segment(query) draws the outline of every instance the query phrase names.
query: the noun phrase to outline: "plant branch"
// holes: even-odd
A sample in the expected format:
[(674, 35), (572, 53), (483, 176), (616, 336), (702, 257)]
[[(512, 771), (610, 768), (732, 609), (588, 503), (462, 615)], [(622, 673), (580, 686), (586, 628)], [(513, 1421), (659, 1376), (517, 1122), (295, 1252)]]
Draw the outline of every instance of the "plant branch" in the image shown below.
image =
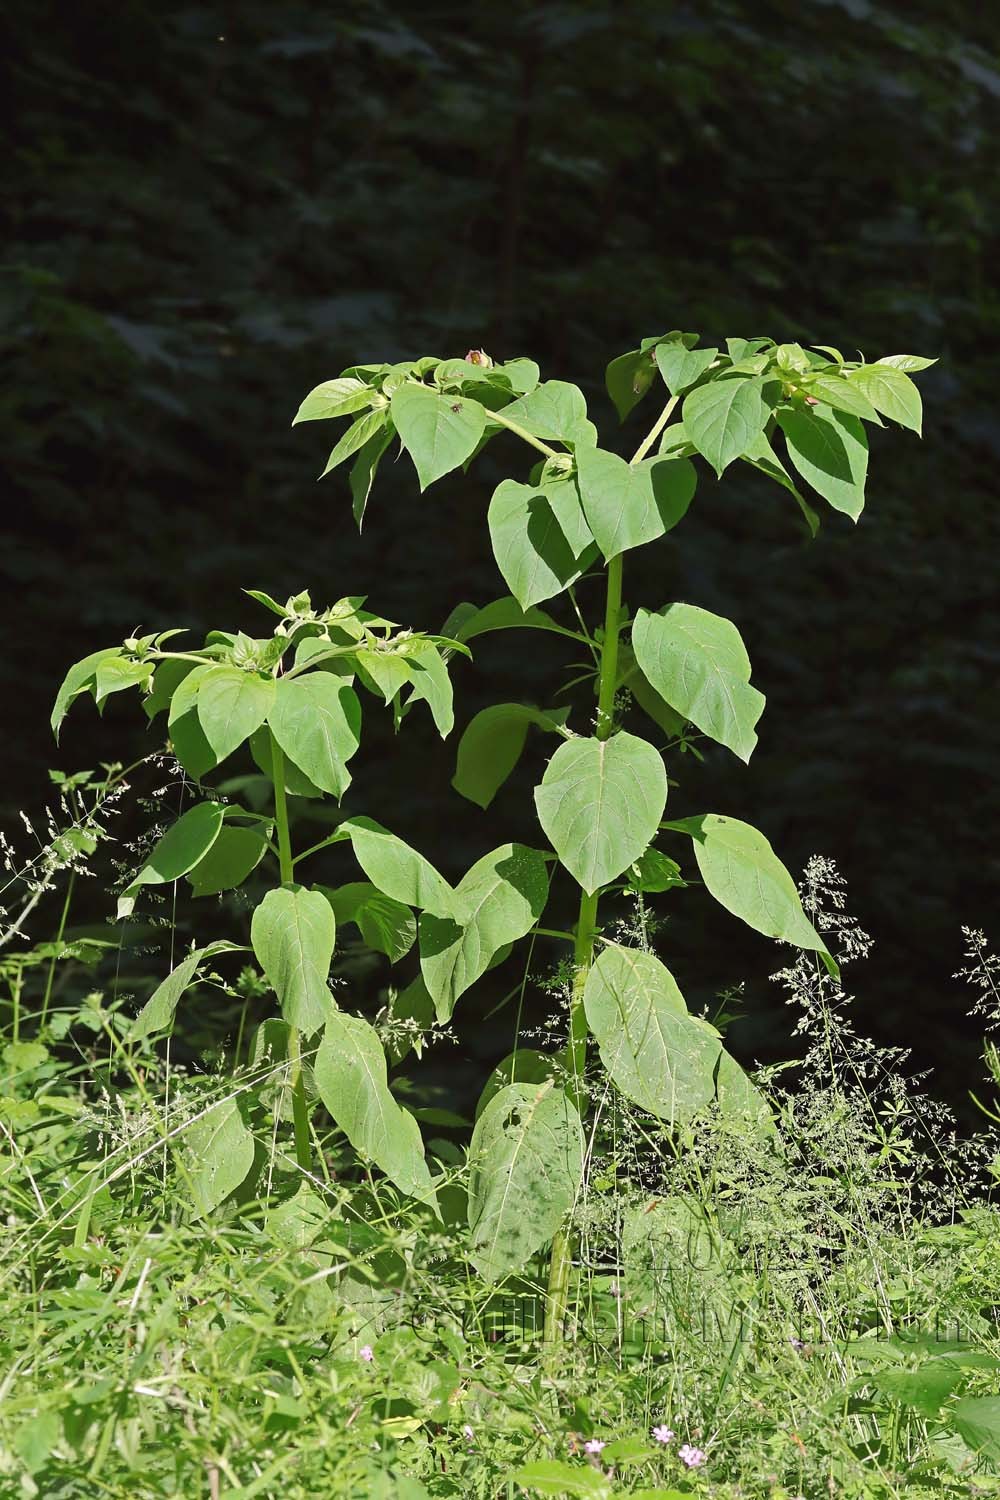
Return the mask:
[(521, 426), (512, 420), (504, 416), (502, 411), (490, 411), (488, 415), (490, 420), (502, 425), (537, 450), (549, 457), (563, 457), (560, 453), (535, 437)]

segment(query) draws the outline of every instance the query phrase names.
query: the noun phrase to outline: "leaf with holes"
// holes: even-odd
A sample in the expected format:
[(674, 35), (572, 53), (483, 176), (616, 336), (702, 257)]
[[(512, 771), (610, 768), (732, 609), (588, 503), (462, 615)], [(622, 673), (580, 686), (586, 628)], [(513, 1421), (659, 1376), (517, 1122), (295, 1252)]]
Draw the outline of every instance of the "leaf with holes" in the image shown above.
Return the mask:
[(539, 1086), (515, 1083), (502, 1089), (484, 1109), (475, 1126), (470, 1147), (470, 1175), (468, 1209), (471, 1259), (479, 1272), (489, 1283), (523, 1268), (532, 1255), (551, 1240), (580, 1188), (583, 1160), (583, 1133), (579, 1113), (567, 1095), (550, 1083)]
[(668, 785), (662, 759), (652, 744), (622, 731), (609, 739), (573, 738), (559, 747), (549, 762), (541, 784), (535, 790), (536, 809), (542, 827), (564, 865), (589, 895), (620, 875), (645, 851), (655, 834), (665, 806)]

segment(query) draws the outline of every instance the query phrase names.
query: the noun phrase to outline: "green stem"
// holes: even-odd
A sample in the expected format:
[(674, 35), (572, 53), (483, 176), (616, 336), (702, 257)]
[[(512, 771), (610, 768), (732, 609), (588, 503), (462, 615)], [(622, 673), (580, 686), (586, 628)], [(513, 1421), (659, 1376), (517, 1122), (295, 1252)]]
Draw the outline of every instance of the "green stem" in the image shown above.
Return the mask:
[(520, 425), (505, 416), (502, 411), (492, 411), (488, 414), (490, 420), (502, 425), (538, 451), (549, 457), (555, 457), (560, 456), (557, 451), (535, 437)]
[[(296, 1162), (301, 1169), (308, 1173), (312, 1171), (312, 1158), (308, 1109), (302, 1072), (299, 1034), (296, 1026), (288, 1025), (288, 1048)], [(282, 885), (292, 884), (294, 878), (294, 863), (291, 846), (285, 783), (284, 755), (272, 732), (270, 738), (280, 876)]]
[[(588, 1032), (583, 996), (593, 959), (597, 928), (599, 894), (581, 892), (574, 953), (575, 970), (570, 1003), (568, 1057), (570, 1093), (582, 1116), (586, 1114), (586, 1096), (584, 1086)], [(607, 564), (604, 633), (598, 661), (598, 700), (596, 738), (606, 741), (613, 733), (622, 612), (623, 554), (619, 554)], [(564, 1333), (572, 1265), (572, 1241), (570, 1225), (565, 1225), (555, 1234), (551, 1249), (544, 1329), (546, 1346), (560, 1341)], [(632, 464), (640, 463), (668, 422), (679, 398), (668, 399), (659, 417), (630, 460)]]
[(294, 879), (294, 862), (291, 851), (290, 834), (288, 818), (285, 782), (284, 755), (275, 737), (271, 732), (270, 739), (275, 807), (275, 819), (278, 842), (280, 879), (282, 885), (292, 883)]
[[(55, 942), (57, 952), (62, 944), (75, 885), (76, 871), (72, 870), (70, 874)], [(57, 958), (55, 952), (49, 962), (39, 1026), (44, 1029), (46, 1022), (52, 994)]]

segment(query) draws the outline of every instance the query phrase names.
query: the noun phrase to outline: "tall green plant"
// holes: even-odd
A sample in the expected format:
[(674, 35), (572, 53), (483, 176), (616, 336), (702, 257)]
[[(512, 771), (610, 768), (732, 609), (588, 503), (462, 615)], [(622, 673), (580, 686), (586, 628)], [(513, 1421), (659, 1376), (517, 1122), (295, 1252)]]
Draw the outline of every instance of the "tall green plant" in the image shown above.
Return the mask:
[[(118, 903), (126, 916), (142, 887), (188, 877), (196, 894), (238, 886), (269, 855), (278, 880), (252, 914), (249, 940), (281, 1007), (271, 1035), (288, 1061), (296, 1160), (310, 1166), (309, 1086), (301, 1042), (315, 1046), (314, 1090), (356, 1150), (410, 1195), (435, 1202), (417, 1125), (388, 1088), (385, 1054), (373, 1028), (338, 1008), (327, 982), (339, 924), (352, 923), (395, 964), (418, 942), (421, 975), (404, 990), (404, 1009), (448, 1023), (461, 997), (515, 944), (540, 926), (555, 864), (579, 887), (567, 1043), (561, 1062), (521, 1048), (490, 1079), (470, 1142), (469, 1256), (487, 1280), (500, 1279), (551, 1243), (547, 1333), (557, 1335), (566, 1315), (572, 1260), (567, 1218), (581, 1184), (590, 1038), (613, 1085), (674, 1131), (711, 1103), (766, 1123), (764, 1103), (709, 1023), (690, 1015), (672, 974), (654, 955), (602, 937), (601, 899), (624, 887), (653, 895), (684, 885), (684, 859), (725, 909), (762, 934), (815, 952), (833, 973), (836, 967), (765, 835), (744, 822), (715, 812), (664, 820), (669, 785), (663, 752), (683, 751), (698, 732), (749, 761), (764, 703), (736, 625), (692, 603), (656, 601), (631, 613), (622, 598), (625, 553), (655, 543), (682, 520), (696, 494), (698, 457), (720, 477), (737, 460), (760, 470), (795, 500), (812, 534), (819, 522), (799, 483), (856, 521), (863, 507), (868, 453), (864, 422), (921, 428), (921, 399), (909, 375), (933, 362), (908, 355), (854, 363), (834, 349), (743, 338), (703, 350), (696, 335), (677, 331), (646, 340), (607, 367), (607, 388), (622, 421), (656, 387), (663, 405), (628, 461), (601, 445), (582, 392), (520, 357), (497, 365), (485, 354), (351, 367), (306, 396), (296, 422), (350, 417), (323, 474), (348, 461), (354, 517), (361, 524), (381, 459), (395, 441), (413, 458), (421, 491), (507, 432), (533, 451), (534, 468), (497, 486), (487, 516), (494, 556), (510, 593), (483, 606), (459, 604), (438, 637), (398, 630), (351, 599), (317, 612), (305, 593), (283, 604), (250, 590), (279, 620), (270, 639), (213, 631), (198, 651), (168, 650), (169, 633), (130, 639), (71, 668), (55, 706), (55, 729), (75, 696), (141, 687), (150, 717), (166, 710), (170, 745), (198, 784), (245, 745), (273, 789), (273, 811), (255, 813), (211, 795), (184, 814), (152, 851)], [(567, 709), (503, 702), (474, 716), (459, 743), (454, 787), (485, 808), (516, 765), (532, 728), (560, 739), (533, 797), (546, 849), (506, 844), (482, 857), (454, 887), (416, 851), (367, 816), (340, 817), (330, 835), (296, 854), (291, 841), (288, 798), (343, 796), (361, 731), (360, 685), (402, 715), (423, 699), (444, 736), (454, 723), (447, 659), (483, 633), (514, 628), (554, 633), (584, 652), (597, 707), (573, 726)], [(137, 1031), (163, 1030), (214, 944), (188, 954), (139, 1013)], [(366, 879), (335, 888), (299, 884), (300, 864), (334, 844), (347, 844)], [(604, 575), (603, 619), (587, 624), (573, 586), (596, 573)], [(228, 1161), (246, 1123), (230, 1108), (222, 1135)], [(538, 605), (563, 595), (571, 605), (564, 623)], [(643, 713), (647, 737), (624, 726), (634, 708)]]

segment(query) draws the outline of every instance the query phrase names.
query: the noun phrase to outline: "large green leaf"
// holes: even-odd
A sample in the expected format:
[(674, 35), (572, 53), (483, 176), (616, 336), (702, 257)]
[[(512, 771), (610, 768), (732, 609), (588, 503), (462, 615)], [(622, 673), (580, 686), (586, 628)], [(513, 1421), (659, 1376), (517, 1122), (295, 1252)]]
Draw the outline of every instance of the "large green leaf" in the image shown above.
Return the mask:
[(358, 452), (349, 474), (349, 482), (352, 498), (352, 513), (359, 532), (362, 528), (368, 500), (379, 463), (392, 438), (393, 432), (392, 427), (383, 427), (365, 442)]
[(575, 737), (559, 747), (549, 762), (541, 784), (535, 790), (536, 809), (542, 827), (564, 865), (589, 895), (621, 874), (642, 854), (655, 835), (666, 802), (667, 780), (662, 758), (651, 744), (625, 731), (605, 740)]
[(208, 1214), (241, 1185), (252, 1168), (254, 1157), (253, 1137), (243, 1118), (239, 1098), (228, 1098), (215, 1105), (185, 1128), (183, 1137), (188, 1172), (194, 1196), (194, 1206), (198, 1217)]
[(101, 710), (109, 696), (137, 685), (149, 689), (153, 673), (153, 663), (149, 661), (131, 661), (121, 657), (112, 657), (98, 663), (96, 670), (93, 690), (97, 707)]
[(684, 718), (668, 705), (652, 686), (640, 670), (629, 642), (621, 641), (619, 648), (619, 686), (627, 689), (639, 706), (671, 739), (682, 733), (685, 723)]
[(354, 689), (325, 671), (313, 671), (305, 675), (277, 680), (275, 695), (267, 714), (267, 721), (280, 747), (315, 786), (339, 798), (350, 784), (351, 776), (346, 764), (358, 749), (361, 729), (361, 706)]
[(602, 1062), (619, 1090), (638, 1105), (673, 1125), (685, 1121), (715, 1097), (715, 1072), (722, 1046), (714, 1032), (691, 1017), (671, 973), (650, 953), (609, 943), (603, 948), (588, 975), (583, 997), (588, 1026), (599, 1043)]
[(532, 486), (505, 479), (493, 493), (488, 512), (488, 521), (494, 554), (502, 576), (523, 610), (540, 601), (555, 596), (578, 579), (597, 554), (596, 546), (590, 544), (577, 551), (559, 522), (546, 486)]
[(520, 844), (505, 844), (477, 861), (454, 889), (454, 917), (443, 918), (428, 912), (422, 916), (419, 927), (421, 970), (428, 991), (434, 999), (439, 1021), (448, 1021), (460, 996), (483, 975), (498, 952), (528, 932), (543, 912), (548, 892), (548, 877), (543, 854)]
[(583, 1159), (583, 1135), (579, 1112), (565, 1094), (551, 1083), (540, 1086), (513, 1084), (501, 1090), (479, 1116), (471, 1141), (468, 1210), (471, 1260), (489, 1283), (522, 1268), (532, 1255), (552, 1238), (579, 1191)]
[(849, 371), (846, 377), (850, 384), (862, 393), (877, 411), (891, 420), (920, 434), (922, 429), (922, 402), (919, 390), (903, 369), (895, 365), (878, 362)]
[(134, 1041), (171, 1028), (178, 1003), (194, 981), (200, 966), (205, 959), (223, 951), (237, 951), (237, 946), (227, 941), (218, 941), (187, 954), (163, 980), (137, 1015), (128, 1032), (129, 1038)]
[(696, 472), (689, 460), (657, 458), (630, 465), (617, 455), (598, 448), (584, 448), (576, 456), (581, 501), (587, 522), (605, 558), (609, 560), (627, 549), (639, 546), (657, 538), (677, 524), (687, 511), (696, 486)]
[(763, 935), (825, 954), (826, 946), (803, 910), (794, 881), (761, 832), (738, 819), (707, 813), (669, 825), (692, 836), (698, 867), (708, 890), (721, 905)]
[(555, 1078), (566, 1066), (565, 1051), (544, 1054), (528, 1047), (520, 1047), (496, 1064), (486, 1081), (477, 1104), (475, 1113), (477, 1119), (495, 1096), (504, 1088), (513, 1083), (538, 1085)]
[(922, 357), (904, 354), (881, 357), (875, 364), (882, 366), (890, 366), (908, 372), (916, 372), (924, 370), (932, 366), (938, 362), (937, 358), (929, 359)]
[(731, 376), (712, 381), (691, 391), (684, 399), (682, 414), (687, 437), (712, 465), (720, 476), (729, 463), (741, 455), (765, 426), (771, 411), (764, 399), (764, 383), (762, 379)]
[(121, 647), (111, 647), (92, 653), (69, 668), (58, 691), (52, 711), (50, 721), (54, 737), (58, 740), (61, 724), (73, 700), (80, 694), (95, 687), (97, 670), (102, 663), (120, 659)]
[(594, 426), (588, 421), (586, 400), (577, 386), (558, 380), (550, 380), (537, 385), (534, 390), (503, 408), (499, 415), (514, 422), (536, 437), (546, 441), (557, 440), (569, 445), (584, 444), (593, 441)]
[(672, 395), (677, 396), (689, 389), (710, 367), (718, 356), (718, 348), (688, 350), (680, 341), (671, 341), (658, 344), (655, 348), (656, 363), (665, 382)]
[(208, 664), (194, 667), (177, 685), (171, 696), (168, 717), (168, 733), (173, 750), (179, 762), (196, 782), (216, 765), (217, 759), (202, 729), (198, 713), (197, 700), (201, 684), (214, 667)]
[(210, 850), (188, 874), (193, 893), (197, 897), (215, 894), (240, 887), (267, 852), (267, 837), (257, 829), (240, 826), (223, 826)]
[(745, 1071), (728, 1052), (722, 1049), (716, 1073), (716, 1096), (719, 1107), (723, 1113), (731, 1118), (741, 1118), (750, 1122), (761, 1134), (774, 1135), (775, 1129), (771, 1110), (766, 1098), (750, 1079)]
[(640, 608), (632, 628), (632, 645), (640, 670), (668, 705), (708, 735), (732, 750), (747, 762), (757, 742), (755, 727), (766, 703), (762, 694), (749, 685), (750, 661), (738, 630), (730, 621), (692, 605), (676, 603), (656, 614)]
[(1000, 1465), (1000, 1396), (964, 1397), (949, 1413), (950, 1423), (968, 1445), (976, 1452), (985, 1456), (995, 1465)]
[(156, 668), (149, 693), (143, 701), (143, 709), (150, 721), (168, 707), (174, 694), (182, 682), (195, 668), (195, 664), (188, 660), (168, 659), (160, 663)]
[[(505, 596), (481, 607), (470, 604), (458, 605), (443, 630), (444, 634), (465, 642), (485, 633), (503, 629), (526, 628), (540, 629), (566, 635), (573, 634), (542, 610), (535, 608), (523, 609), (516, 599), (510, 596)], [(452, 626), (450, 622), (458, 618), (461, 610), (461, 617), (457, 626)]]
[(656, 366), (650, 351), (633, 350), (618, 357), (606, 365), (605, 384), (620, 420), (624, 419), (650, 388), (655, 377)]
[(595, 539), (585, 515), (576, 477), (564, 477), (546, 480), (538, 486), (547, 499), (559, 526), (567, 540), (575, 557), (583, 557), (593, 545)]
[(859, 387), (845, 378), (833, 373), (822, 372), (809, 377), (802, 382), (802, 389), (819, 402), (834, 409), (881, 426), (881, 420), (877, 411)]
[(325, 381), (318, 385), (304, 398), (293, 420), (292, 425), (315, 420), (334, 418), (353, 413), (371, 405), (372, 397), (371, 387), (354, 378), (344, 377)]
[[(323, 794), (296, 764), (286, 753), (283, 760), (283, 769), (286, 795), (311, 798), (321, 798)], [(271, 733), (265, 724), (250, 737), (249, 744), (251, 755), (255, 763), (270, 781), (274, 783), (274, 774)]]
[(264, 722), (275, 699), (276, 685), (272, 677), (246, 671), (234, 665), (220, 664), (211, 667), (199, 681), (197, 693), (197, 706), (199, 722), (217, 763), (227, 758)]
[(461, 794), (485, 809), (517, 764), (523, 749), (529, 727), (533, 725), (550, 732), (558, 732), (568, 714), (568, 709), (560, 708), (546, 712), (525, 704), (504, 703), (486, 708), (475, 715), (464, 731), (458, 748), (456, 770), (451, 783)]
[(331, 452), (320, 478), (324, 477), (348, 458), (363, 448), (385, 429), (389, 420), (389, 406), (384, 406), (366, 413), (353, 423), (344, 433)]
[(552, 1495), (575, 1500), (611, 1500), (613, 1492), (610, 1480), (601, 1471), (579, 1463), (573, 1464), (558, 1459), (539, 1459), (523, 1465), (508, 1476), (511, 1482), (533, 1495)]
[(405, 905), (446, 917), (453, 914), (455, 894), (452, 889), (430, 862), (403, 841), (373, 820), (365, 817), (356, 817), (344, 821), (340, 826), (341, 831), (350, 837), (355, 856), (368, 878), (380, 891)]
[(386, 895), (369, 882), (354, 882), (336, 889), (319, 887), (332, 906), (338, 927), (355, 924), (368, 948), (385, 954), (392, 962), (398, 962), (412, 947), (417, 935), (416, 919), (408, 906)]
[(404, 1192), (426, 1202), (436, 1204), (434, 1189), (425, 1158), (419, 1128), (412, 1115), (400, 1107), (388, 1088), (386, 1060), (376, 1032), (362, 1019), (336, 1011), (329, 1019), (313, 1066), (316, 1086), (324, 1105), (356, 1151), (370, 1159)]
[(119, 919), (130, 915), (134, 907), (137, 891), (144, 886), (171, 883), (192, 871), (211, 849), (219, 834), (227, 811), (225, 803), (205, 802), (190, 808), (164, 834), (128, 887), (119, 898), (117, 913)]
[(425, 701), (429, 707), (437, 729), (442, 738), (446, 738), (454, 726), (453, 689), (449, 672), (444, 658), (438, 648), (431, 642), (426, 642), (418, 649), (410, 653), (407, 658), (410, 671), (411, 693), (407, 701), (407, 708), (417, 701)]
[(284, 1019), (307, 1034), (317, 1031), (337, 1009), (327, 982), (335, 941), (335, 918), (330, 904), (320, 892), (283, 887), (269, 892), (254, 912), (251, 924), (251, 940), (254, 952), (277, 996)]
[(868, 452), (867, 439), (861, 421), (856, 417), (821, 406), (778, 409), (777, 418), (785, 437), (790, 460), (800, 475), (836, 509), (856, 520), (864, 507)]
[(393, 393), (391, 401), (392, 418), (404, 446), (413, 458), (422, 491), (441, 476), (458, 467), (472, 454), (484, 433), (486, 411), (480, 403), (465, 396), (443, 394), (416, 383), (406, 382)]
[(412, 681), (413, 673), (408, 656), (394, 650), (379, 650), (375, 645), (358, 648), (354, 658), (365, 686), (383, 698), (387, 706), (405, 686)]

